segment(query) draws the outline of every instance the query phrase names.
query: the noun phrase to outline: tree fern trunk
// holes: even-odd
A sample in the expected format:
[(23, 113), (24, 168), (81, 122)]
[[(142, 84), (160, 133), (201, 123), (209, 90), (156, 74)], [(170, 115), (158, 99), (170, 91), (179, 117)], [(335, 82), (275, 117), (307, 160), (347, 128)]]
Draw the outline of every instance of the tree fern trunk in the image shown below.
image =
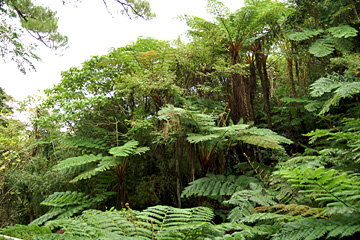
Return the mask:
[[(292, 94), (294, 98), (298, 98), (298, 97), (295, 85), (293, 73), (293, 59), (289, 57), (286, 58), (287, 62), (287, 70), (288, 78), (291, 86), (292, 92)], [(298, 117), (298, 118), (302, 118), (302, 114), (300, 110), (299, 104), (296, 102), (295, 101), (295, 106), (297, 111)], [(301, 127), (302, 125), (303, 132), (306, 132), (306, 128), (304, 123), (302, 119), (301, 123)]]
[(232, 120), (236, 125), (242, 118), (245, 124), (246, 123), (254, 120), (254, 111), (251, 96), (251, 86), (249, 78), (243, 75), (237, 74), (232, 74), (232, 98), (230, 103), (231, 115)]
[(187, 146), (188, 146), (187, 151), (188, 170), (188, 175), (189, 177), (188, 182), (196, 181), (195, 180), (195, 153), (194, 144), (192, 143), (188, 143)]
[(176, 167), (176, 193), (177, 197), (178, 207), (181, 208), (181, 168), (182, 150), (182, 139), (180, 136), (175, 143), (176, 147), (175, 163)]
[(266, 68), (266, 58), (265, 54), (261, 52), (261, 45), (259, 42), (257, 50), (255, 54), (256, 65), (257, 67), (259, 78), (260, 76), (262, 90), (264, 103), (264, 109), (267, 116), (267, 120), (268, 128), (272, 129), (271, 114), (270, 104), (269, 97), (270, 85), (268, 76)]
[[(237, 73), (231, 74), (231, 92), (226, 93), (231, 95), (230, 107), (231, 111), (231, 118), (236, 125), (242, 117), (245, 123), (256, 120), (254, 118), (254, 112), (251, 95), (252, 89), (252, 85), (250, 80), (247, 76)], [(242, 45), (238, 42), (234, 43), (230, 44), (230, 50), (232, 58), (231, 59), (231, 65), (241, 64), (241, 60), (239, 55), (239, 51)]]

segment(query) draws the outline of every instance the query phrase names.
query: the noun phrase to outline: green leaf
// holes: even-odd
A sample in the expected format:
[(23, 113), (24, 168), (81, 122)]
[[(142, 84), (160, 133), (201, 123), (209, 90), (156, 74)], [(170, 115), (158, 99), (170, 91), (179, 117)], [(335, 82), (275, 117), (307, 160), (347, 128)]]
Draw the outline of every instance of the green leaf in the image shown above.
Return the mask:
[(332, 43), (325, 39), (318, 39), (310, 46), (309, 51), (312, 54), (316, 57), (322, 57), (326, 56), (330, 54), (335, 51), (335, 47)]
[(328, 31), (332, 34), (331, 35), (337, 38), (343, 38), (356, 37), (358, 32), (356, 29), (348, 25), (339, 25), (341, 26), (332, 27), (326, 30)]

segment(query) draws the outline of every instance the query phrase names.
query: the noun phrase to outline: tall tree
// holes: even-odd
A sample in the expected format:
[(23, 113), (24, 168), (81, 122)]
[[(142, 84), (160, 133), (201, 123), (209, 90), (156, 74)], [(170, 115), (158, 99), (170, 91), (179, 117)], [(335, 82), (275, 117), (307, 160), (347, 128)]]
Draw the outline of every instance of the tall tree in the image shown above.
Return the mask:
[[(208, 11), (216, 17), (215, 23), (211, 23), (199, 18), (186, 16), (187, 24), (194, 30), (190, 34), (194, 37), (202, 38), (205, 44), (219, 44), (221, 48), (227, 63), (227, 65), (234, 69), (226, 80), (227, 97), (231, 111), (231, 117), (234, 123), (239, 122), (241, 118), (246, 122), (250, 122), (255, 120), (255, 114), (252, 99), (254, 88), (254, 84), (251, 80), (246, 72), (246, 52), (249, 46), (256, 34), (266, 30), (266, 27), (276, 21), (286, 16), (287, 9), (284, 4), (272, 1), (246, 1), (244, 7), (232, 13), (221, 2), (214, 0), (208, 0)], [(221, 41), (213, 41), (221, 38)]]

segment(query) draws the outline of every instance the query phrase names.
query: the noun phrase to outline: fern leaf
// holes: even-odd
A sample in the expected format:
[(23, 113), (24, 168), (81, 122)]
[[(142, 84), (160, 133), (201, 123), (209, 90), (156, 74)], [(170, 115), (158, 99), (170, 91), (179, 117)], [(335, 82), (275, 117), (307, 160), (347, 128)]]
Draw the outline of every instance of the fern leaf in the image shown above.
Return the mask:
[(307, 190), (302, 190), (299, 192), (305, 193), (309, 197), (314, 198), (318, 201), (325, 201), (328, 207), (336, 206), (340, 206), (342, 205), (348, 207), (355, 203), (354, 202), (350, 201), (350, 197), (357, 203), (360, 195), (360, 190), (358, 187), (360, 186), (359, 177), (355, 174), (332, 169), (328, 169), (322, 168), (314, 170), (311, 168), (300, 169), (302, 168), (297, 168), (292, 170), (280, 170), (280, 175), (292, 182), (294, 187), (298, 187)]
[(147, 217), (151, 217), (159, 225), (160, 229), (172, 226), (181, 225), (185, 223), (194, 222), (210, 222), (214, 216), (214, 214), (212, 210), (208, 208), (204, 207), (199, 207), (187, 209), (180, 209), (167, 206), (153, 206), (155, 207), (150, 207), (143, 211), (139, 216), (138, 216), (140, 220), (143, 216)]
[(91, 154), (92, 155), (84, 155), (76, 157), (69, 158), (59, 162), (58, 164), (53, 167), (53, 170), (57, 171), (61, 171), (66, 170), (73, 169), (77, 167), (82, 166), (95, 162), (99, 161), (104, 157), (100, 154), (96, 156)]
[(343, 38), (335, 38), (333, 41), (335, 48), (339, 51), (345, 53), (350, 51), (353, 50), (354, 46), (353, 42), (349, 39)]
[(32, 224), (41, 225), (46, 222), (58, 216), (65, 211), (63, 208), (52, 208), (52, 209), (48, 211), (48, 212), (41, 216), (35, 219), (32, 223)]
[(316, 81), (312, 84), (310, 86), (311, 91), (310, 94), (313, 97), (319, 97), (326, 93), (331, 92), (332, 90), (337, 88), (341, 86), (343, 84), (339, 81), (336, 80), (338, 79), (331, 77), (333, 76), (329, 76), (327, 77), (321, 78)]
[(278, 144), (278, 142), (273, 138), (269, 136), (265, 136), (247, 135), (243, 135), (236, 138), (241, 141), (249, 144), (266, 148), (277, 149), (282, 149), (282, 146)]
[(322, 29), (303, 29), (303, 31), (299, 32), (292, 33), (287, 36), (290, 40), (299, 41), (301, 41), (309, 39), (320, 34), (324, 32)]
[(113, 157), (107, 156), (108, 157), (103, 157), (99, 164), (96, 166), (89, 168), (70, 181), (72, 183), (74, 183), (84, 179), (88, 179), (101, 173), (108, 170), (122, 162)]
[(269, 129), (260, 128), (254, 127), (242, 131), (237, 135), (236, 139), (250, 144), (266, 148), (278, 149), (282, 149), (281, 143), (290, 144), (292, 143), (292, 141), (276, 133)]
[(88, 196), (85, 194), (80, 192), (76, 192), (68, 191), (66, 192), (56, 192), (46, 198), (41, 204), (46, 206), (57, 207), (62, 208), (60, 207), (75, 205), (82, 204), (88, 201)]
[(242, 205), (246, 202), (250, 201), (256, 204), (263, 206), (275, 205), (277, 203), (273, 200), (275, 197), (275, 195), (269, 194), (271, 193), (267, 190), (263, 189), (260, 185), (254, 184), (253, 185), (259, 186), (254, 189), (244, 190), (235, 192), (231, 197), (230, 200), (226, 201), (226, 203), (237, 205)]
[[(24, 225), (7, 226), (6, 228), (2, 229), (0, 229), (0, 233), (9, 236), (19, 238), (27, 238), (30, 236), (32, 236), (42, 234), (46, 234), (51, 233), (51, 231), (49, 227), (43, 226), (39, 226), (35, 224), (30, 224), (26, 226)], [(0, 234), (0, 238), (2, 237)]]
[(192, 133), (194, 134), (188, 134), (187, 141), (189, 141), (191, 143), (197, 143), (211, 140), (216, 139), (222, 136), (218, 134), (207, 134), (209, 135), (198, 134)]
[(329, 29), (326, 30), (332, 34), (330, 35), (332, 35), (337, 38), (343, 38), (356, 37), (358, 32), (356, 29), (348, 25), (340, 25), (338, 26), (329, 28)]
[(280, 99), (280, 101), (288, 103), (314, 103), (314, 101), (312, 100), (307, 99), (303, 98), (296, 98), (284, 97)]
[(245, 189), (249, 187), (250, 183), (254, 182), (255, 183), (260, 183), (256, 178), (244, 176), (240, 176), (236, 177), (233, 175), (226, 177), (222, 175), (216, 175), (208, 174), (206, 177), (198, 179), (190, 183), (183, 191), (181, 195), (183, 197), (189, 197), (194, 195), (197, 196), (205, 196), (217, 199), (221, 196), (229, 196), (233, 194), (237, 191), (241, 189)]
[(322, 57), (326, 56), (330, 54), (335, 50), (335, 46), (330, 42), (333, 42), (326, 39), (318, 39), (310, 46), (309, 51), (312, 54), (316, 57)]
[(131, 140), (133, 141), (130, 141), (121, 146), (112, 148), (110, 149), (109, 153), (115, 156), (126, 157), (127, 157), (133, 153), (137, 147), (139, 142)]
[(286, 220), (289, 221), (293, 221), (297, 218), (296, 217), (290, 216), (282, 215), (271, 213), (256, 213), (243, 217), (240, 222), (243, 223), (253, 223), (261, 221), (270, 220), (282, 221)]
[(106, 146), (107, 145), (105, 140), (100, 139), (96, 139), (83, 136), (73, 136), (69, 138), (66, 138), (64, 141), (69, 144), (76, 146), (80, 146), (92, 149), (106, 150), (107, 149)]

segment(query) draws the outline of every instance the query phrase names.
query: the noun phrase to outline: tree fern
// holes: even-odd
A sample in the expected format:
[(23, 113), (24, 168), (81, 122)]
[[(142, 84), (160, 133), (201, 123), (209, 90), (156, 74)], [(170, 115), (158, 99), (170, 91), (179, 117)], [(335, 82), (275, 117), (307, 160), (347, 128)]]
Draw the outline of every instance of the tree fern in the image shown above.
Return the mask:
[[(200, 143), (208, 143), (209, 145), (216, 146), (219, 148), (224, 148), (227, 146), (230, 138), (231, 143), (236, 144), (243, 142), (254, 145), (269, 148), (277, 149), (282, 148), (281, 143), (290, 144), (293, 142), (288, 139), (277, 134), (269, 129), (256, 128), (246, 124), (241, 124), (225, 126), (221, 126), (216, 123), (216, 116), (214, 116), (197, 111), (192, 111), (181, 108), (178, 108), (171, 105), (168, 105), (160, 110), (159, 113), (158, 119), (167, 121), (172, 127), (171, 128), (175, 131), (179, 131), (176, 129), (182, 129), (181, 123), (185, 122), (195, 127), (194, 132), (188, 133), (187, 136), (187, 141), (197, 144)], [(164, 127), (164, 138), (166, 139), (169, 134), (169, 127)]]

